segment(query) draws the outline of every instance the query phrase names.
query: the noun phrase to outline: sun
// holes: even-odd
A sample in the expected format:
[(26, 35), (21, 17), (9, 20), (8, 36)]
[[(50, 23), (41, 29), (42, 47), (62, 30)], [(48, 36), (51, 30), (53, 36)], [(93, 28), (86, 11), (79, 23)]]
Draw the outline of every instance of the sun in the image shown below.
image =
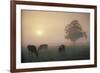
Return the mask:
[(37, 36), (43, 36), (43, 31), (41, 30), (37, 30), (36, 33)]

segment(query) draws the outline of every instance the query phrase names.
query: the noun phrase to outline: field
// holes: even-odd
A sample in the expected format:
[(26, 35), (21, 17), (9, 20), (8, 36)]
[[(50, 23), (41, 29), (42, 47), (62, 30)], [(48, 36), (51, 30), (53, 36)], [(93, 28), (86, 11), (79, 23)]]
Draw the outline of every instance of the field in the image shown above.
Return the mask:
[(72, 46), (74, 47), (70, 46), (66, 46), (66, 48), (61, 52), (60, 53), (58, 48), (51, 48), (45, 49), (38, 51), (38, 56), (37, 56), (33, 53), (29, 53), (28, 49), (26, 48), (22, 48), (21, 51), (21, 62), (24, 63), (37, 62), (41, 62), (56, 61), (62, 61), (77, 60), (85, 60), (90, 59), (90, 46), (88, 45), (85, 45), (81, 46)]

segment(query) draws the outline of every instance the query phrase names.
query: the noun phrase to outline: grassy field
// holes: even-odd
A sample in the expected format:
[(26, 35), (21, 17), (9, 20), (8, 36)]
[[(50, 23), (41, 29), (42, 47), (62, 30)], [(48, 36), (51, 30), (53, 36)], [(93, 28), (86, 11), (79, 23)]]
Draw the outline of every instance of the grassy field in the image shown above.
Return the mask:
[(30, 54), (27, 48), (22, 48), (21, 53), (21, 61), (22, 63), (33, 62), (40, 62), (55, 61), (62, 61), (77, 60), (85, 60), (90, 59), (90, 49), (89, 45), (86, 45), (82, 46), (72, 46), (74, 47), (70, 46), (66, 46), (65, 50), (61, 52), (58, 51), (58, 48), (49, 48), (46, 50), (42, 50), (38, 52), (39, 57), (38, 55), (38, 57), (33, 53)]

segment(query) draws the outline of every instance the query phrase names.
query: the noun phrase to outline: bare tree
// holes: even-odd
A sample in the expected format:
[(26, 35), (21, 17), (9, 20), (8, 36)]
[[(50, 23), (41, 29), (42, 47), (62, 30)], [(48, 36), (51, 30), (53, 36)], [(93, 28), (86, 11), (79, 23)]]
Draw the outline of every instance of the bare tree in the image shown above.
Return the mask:
[(75, 46), (76, 40), (78, 40), (80, 38), (84, 37), (87, 38), (87, 36), (86, 32), (83, 31), (81, 26), (79, 22), (77, 21), (79, 20), (73, 20), (72, 22), (65, 27), (66, 34), (65, 38), (68, 39), (70, 39), (74, 44)]

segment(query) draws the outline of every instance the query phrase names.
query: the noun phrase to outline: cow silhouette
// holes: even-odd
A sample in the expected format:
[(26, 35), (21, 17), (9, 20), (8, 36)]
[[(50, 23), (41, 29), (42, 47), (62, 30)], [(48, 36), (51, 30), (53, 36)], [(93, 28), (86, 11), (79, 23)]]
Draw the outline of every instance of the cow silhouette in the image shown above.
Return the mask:
[(39, 46), (38, 51), (43, 50), (47, 50), (48, 49), (48, 45), (47, 44), (43, 44)]
[(37, 56), (38, 56), (38, 52), (36, 46), (34, 45), (28, 45), (27, 47), (30, 54), (32, 55), (33, 53)]
[(65, 45), (60, 45), (58, 49), (59, 53), (61, 53), (65, 52)]

